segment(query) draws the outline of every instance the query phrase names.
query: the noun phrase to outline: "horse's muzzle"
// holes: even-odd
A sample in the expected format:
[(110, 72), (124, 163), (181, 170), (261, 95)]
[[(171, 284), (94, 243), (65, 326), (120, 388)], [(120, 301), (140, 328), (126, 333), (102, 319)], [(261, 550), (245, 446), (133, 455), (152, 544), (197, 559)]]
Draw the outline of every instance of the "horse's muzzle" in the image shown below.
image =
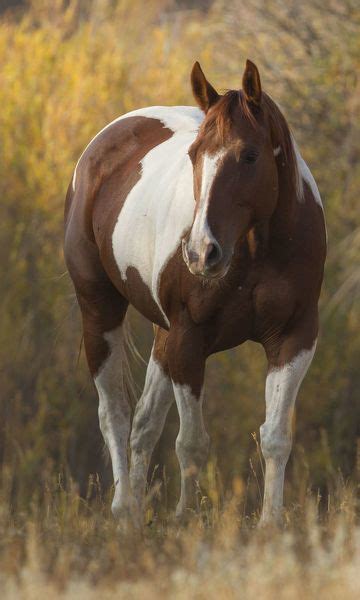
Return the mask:
[(192, 248), (190, 243), (182, 239), (182, 248), (183, 258), (188, 268), (192, 274), (209, 278), (220, 278), (224, 276), (228, 269), (228, 265), (224, 264), (223, 252), (218, 242), (214, 239), (202, 242), (199, 251)]

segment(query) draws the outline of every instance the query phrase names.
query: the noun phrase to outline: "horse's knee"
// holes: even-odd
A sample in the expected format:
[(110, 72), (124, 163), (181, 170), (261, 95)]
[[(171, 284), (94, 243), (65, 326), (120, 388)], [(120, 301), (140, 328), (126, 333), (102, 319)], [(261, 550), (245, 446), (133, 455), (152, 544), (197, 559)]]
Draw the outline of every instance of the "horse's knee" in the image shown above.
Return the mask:
[(157, 431), (148, 423), (141, 426), (139, 423), (134, 425), (130, 437), (130, 446), (133, 453), (139, 454), (145, 451), (151, 450), (153, 441), (157, 434)]
[(260, 428), (260, 436), (261, 448), (264, 458), (276, 460), (282, 462), (288, 459), (291, 451), (292, 443), (292, 438), (291, 431), (284, 432), (280, 432), (265, 423)]
[(178, 436), (176, 440), (176, 453), (181, 464), (185, 466), (193, 465), (199, 469), (205, 462), (207, 458), (209, 450), (210, 440), (205, 430), (195, 439), (188, 440)]
[(100, 429), (106, 442), (109, 433), (115, 429), (123, 436), (128, 437), (130, 429), (130, 406), (125, 402), (121, 404), (119, 398), (104, 398), (103, 394), (99, 394), (98, 416)]
[[(165, 417), (163, 413), (155, 410), (150, 410), (146, 403), (140, 400), (135, 412), (130, 439), (130, 446), (132, 451), (138, 453), (145, 451), (151, 450), (161, 431)], [(164, 410), (165, 416), (167, 412), (164, 406)]]

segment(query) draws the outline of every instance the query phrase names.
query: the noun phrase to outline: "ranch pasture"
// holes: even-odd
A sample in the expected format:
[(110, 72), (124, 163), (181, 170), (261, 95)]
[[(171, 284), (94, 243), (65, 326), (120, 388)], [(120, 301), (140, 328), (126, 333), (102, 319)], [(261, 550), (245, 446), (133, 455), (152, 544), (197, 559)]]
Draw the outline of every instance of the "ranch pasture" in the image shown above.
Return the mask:
[[(0, 19), (1, 97), (1, 209), (0, 250), (3, 268), (1, 280), (0, 517), (0, 588), (4, 598), (142, 597), (209, 598), (358, 598), (360, 593), (359, 483), (360, 479), (359, 276), (359, 100), (360, 14), (356, 0), (299, 3), (257, 0), (228, 3), (221, 1), (60, 1), (2, 2)], [(64, 263), (62, 248), (63, 200), (77, 160), (93, 135), (117, 116), (140, 107), (155, 105), (193, 105), (189, 76), (194, 61), (199, 60), (209, 80), (221, 91), (240, 88), (244, 64), (248, 56), (260, 67), (262, 88), (278, 101), (319, 186), (327, 218), (328, 256), (320, 305), (320, 332), (317, 353), (299, 394), (294, 421), (294, 446), (286, 472), (284, 528), (258, 528), (264, 483), (264, 464), (260, 448), (259, 428), (264, 419), (264, 382), (266, 366), (262, 349), (252, 343), (212, 357), (207, 365), (204, 413), (211, 444), (209, 459), (200, 478), (197, 494), (200, 514), (192, 514), (187, 527), (180, 527), (174, 516), (180, 481), (174, 446), (179, 424), (173, 407), (152, 459), (146, 502), (145, 527), (142, 533), (117, 525), (110, 513), (113, 487), (98, 425), (96, 392), (89, 377), (81, 340), (80, 316)], [(142, 355), (148, 360), (153, 330), (134, 312), (130, 312), (134, 337)], [(139, 397), (146, 371), (140, 360), (132, 365)]]

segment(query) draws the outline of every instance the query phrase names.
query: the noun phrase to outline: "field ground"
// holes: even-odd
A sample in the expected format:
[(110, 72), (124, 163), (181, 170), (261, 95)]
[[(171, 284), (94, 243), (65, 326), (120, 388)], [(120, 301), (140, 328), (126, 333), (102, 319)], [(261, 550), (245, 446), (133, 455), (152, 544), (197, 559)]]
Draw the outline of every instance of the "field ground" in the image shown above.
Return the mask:
[(154, 517), (148, 510), (149, 523), (142, 536), (118, 529), (110, 514), (110, 498), (101, 498), (100, 494), (90, 503), (80, 498), (75, 490), (65, 491), (59, 479), (55, 481), (44, 490), (43, 498), (35, 498), (31, 508), (13, 514), (3, 488), (0, 509), (0, 586), (2, 599), (32, 599), (73, 598), (77, 600), (97, 598), (144, 598), (149, 600), (163, 598), (203, 598), (280, 599), (305, 598), (350, 600), (360, 597), (360, 527), (356, 520), (355, 491), (345, 486), (322, 514), (318, 511), (319, 499), (308, 495), (305, 508), (294, 507), (285, 514), (285, 528), (281, 531), (257, 529), (258, 516), (247, 517), (243, 515), (244, 498), (241, 483), (234, 484), (234, 493), (221, 510), (210, 509), (207, 499), (203, 496), (201, 516), (194, 516), (187, 528), (179, 528), (171, 516)]

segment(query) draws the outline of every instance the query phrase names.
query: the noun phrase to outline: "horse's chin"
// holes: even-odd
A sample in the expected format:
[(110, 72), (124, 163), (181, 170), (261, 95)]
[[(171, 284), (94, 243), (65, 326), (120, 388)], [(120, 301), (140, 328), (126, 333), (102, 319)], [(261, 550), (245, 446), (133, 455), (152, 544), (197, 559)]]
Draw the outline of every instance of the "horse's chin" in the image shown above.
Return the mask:
[(223, 279), (227, 274), (229, 270), (230, 266), (230, 261), (229, 263), (216, 270), (210, 270), (198, 271), (187, 264), (187, 267), (190, 273), (195, 276), (202, 280), (205, 280), (213, 282), (219, 281)]

